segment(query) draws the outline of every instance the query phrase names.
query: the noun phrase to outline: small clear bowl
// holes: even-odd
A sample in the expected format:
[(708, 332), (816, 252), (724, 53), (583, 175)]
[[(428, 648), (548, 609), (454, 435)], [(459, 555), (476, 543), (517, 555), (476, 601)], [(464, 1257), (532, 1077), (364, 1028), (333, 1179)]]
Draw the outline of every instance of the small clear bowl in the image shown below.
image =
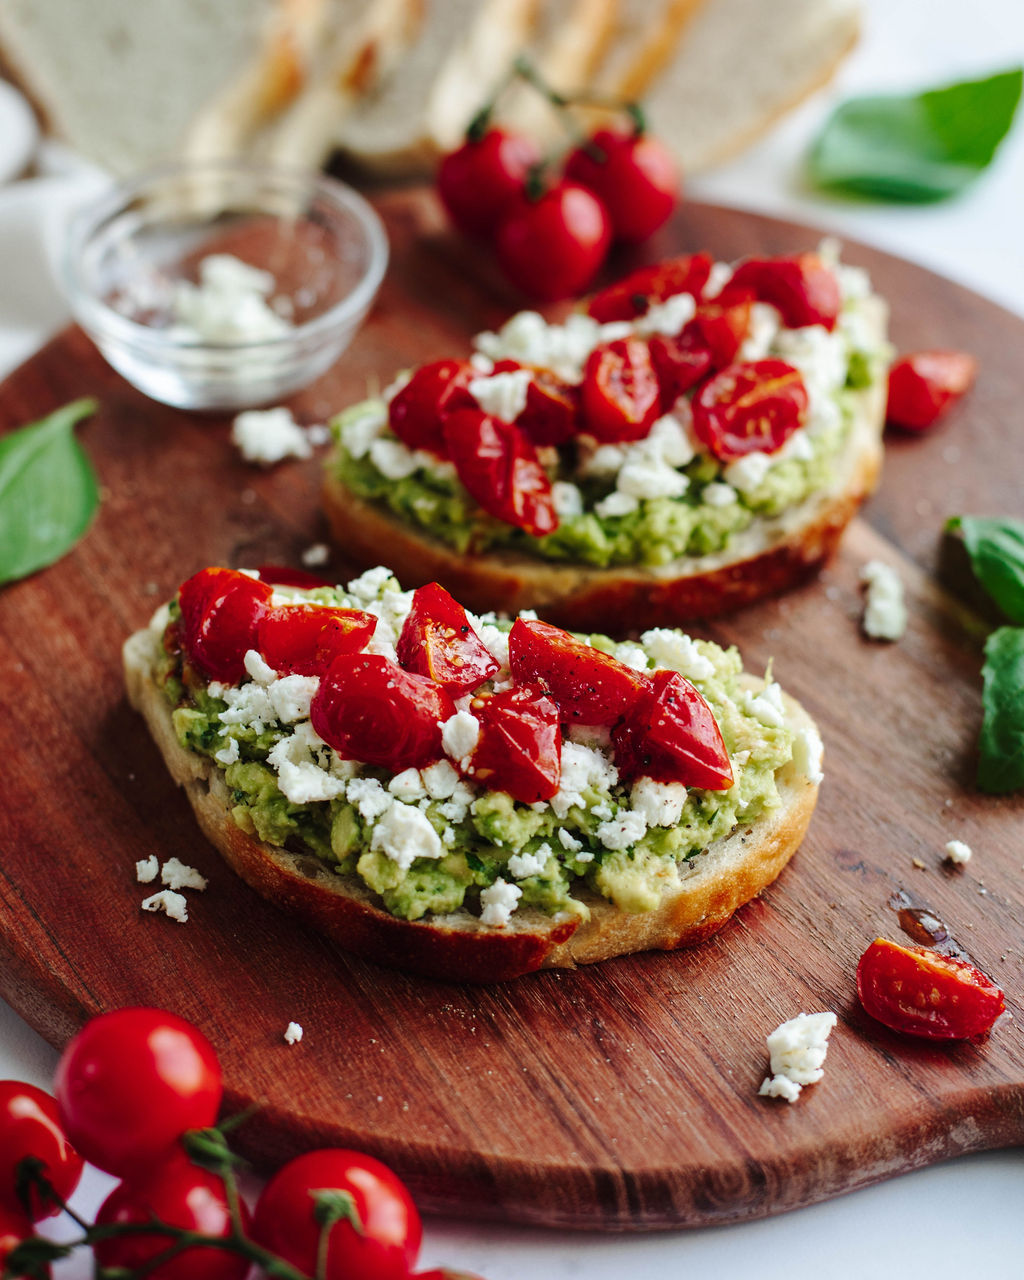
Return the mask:
[[(388, 261), (388, 243), (382, 223), (370, 205), (354, 190), (322, 174), (242, 163), (171, 165), (118, 185), (79, 213), (70, 227), (63, 269), (72, 313), (112, 366), (133, 385), (156, 401), (187, 409), (235, 410), (273, 403), (311, 383), (331, 366), (350, 343), (376, 295)], [(237, 310), (230, 294), (212, 300), (195, 286), (210, 255), (226, 255), (266, 274), (261, 292), (242, 295)], [(206, 319), (198, 325), (182, 318), (182, 306), (188, 299)], [(256, 326), (231, 319), (240, 311), (255, 312)], [(215, 320), (225, 301), (231, 335)]]

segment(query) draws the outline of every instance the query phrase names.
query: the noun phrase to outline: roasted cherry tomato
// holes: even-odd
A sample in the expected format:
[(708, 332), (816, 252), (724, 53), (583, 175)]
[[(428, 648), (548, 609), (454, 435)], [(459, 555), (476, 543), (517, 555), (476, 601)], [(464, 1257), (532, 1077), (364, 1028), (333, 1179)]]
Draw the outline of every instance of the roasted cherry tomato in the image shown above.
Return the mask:
[(577, 429), (579, 409), (579, 388), (564, 383), (547, 370), (536, 369), (527, 388), (526, 405), (516, 419), (516, 424), (536, 446), (561, 445), (572, 438)]
[(535, 536), (548, 534), (558, 527), (550, 480), (539, 460), (534, 446), (522, 430), (478, 409), (464, 409), (451, 414), (445, 421), (445, 438), (450, 456), (462, 484), (479, 505), (490, 514)]
[[(406, 1188), (392, 1171), (373, 1158), (347, 1149), (325, 1149), (302, 1155), (283, 1166), (263, 1189), (253, 1213), (252, 1237), (309, 1276), (316, 1275), (324, 1280), (406, 1280), (415, 1262), (423, 1235), (419, 1214)], [(331, 1227), (323, 1269), (318, 1262), (321, 1228), (316, 1216), (318, 1205), (331, 1200), (347, 1213)]]
[(423, 449), (447, 457), (442, 427), (446, 416), (455, 409), (474, 406), (475, 402), (468, 390), (468, 384), (477, 375), (469, 361), (447, 359), (420, 366), (410, 379), (393, 397), (389, 405), (389, 425), (397, 437), (411, 449)]
[(208, 1127), (215, 1122), (222, 1095), (221, 1074), (215, 1052), (206, 1037), (192, 1024), (164, 1010), (131, 1006), (91, 1019), (66, 1047), (56, 1069), (55, 1090), (62, 1126), (80, 1154), (102, 1170), (122, 1177), (148, 1168), (172, 1151), (183, 1133), (190, 1129)]
[(292, 587), (307, 590), (333, 586), (333, 584), (322, 577), (303, 570), (285, 566), (271, 564), (258, 566), (257, 571), (261, 581), (277, 586)]
[(737, 296), (740, 301), (751, 296), (756, 300), (771, 304), (779, 310), (786, 328), (796, 328), (820, 324), (830, 331), (834, 328), (841, 309), (842, 301), (837, 278), (815, 253), (807, 252), (788, 257), (749, 259), (739, 265), (722, 291), (721, 302), (727, 303)]
[(439, 196), (454, 224), (466, 234), (483, 237), (492, 234), (510, 203), (520, 195), (530, 168), (541, 160), (540, 151), (532, 139), (504, 129), (489, 128), (478, 136), (471, 136), (457, 149), (443, 157), (438, 170), (437, 183)]
[(912, 431), (922, 431), (932, 426), (945, 411), (969, 389), (976, 375), (977, 362), (971, 355), (955, 351), (925, 351), (904, 356), (895, 362), (889, 373), (887, 419), (890, 424)]
[[(84, 1162), (66, 1136), (60, 1124), (56, 1099), (29, 1083), (0, 1080), (0, 1204), (20, 1212), (24, 1210), (16, 1192), (17, 1166), (24, 1157), (33, 1157), (42, 1163), (45, 1176), (59, 1197), (66, 1201), (78, 1186)], [(34, 1187), (31, 1193), (32, 1219), (37, 1221), (60, 1212), (58, 1205), (44, 1199)]]
[(710, 374), (712, 369), (712, 355), (706, 347), (694, 346), (690, 340), (680, 336), (653, 335), (649, 341), (650, 358), (659, 384), (661, 408), (666, 412), (670, 411), (679, 398)]
[(273, 590), (270, 585), (241, 572), (222, 568), (206, 568), (182, 584), (179, 593), (182, 641), (189, 660), (209, 678), (235, 684), (245, 678), (244, 654), (255, 647), (259, 622), (268, 609)]
[(733, 783), (733, 770), (719, 727), (709, 706), (697, 689), (679, 673), (659, 669), (648, 680), (646, 689), (627, 711), (625, 717), (612, 733), (616, 763), (625, 778), (649, 776), (658, 781), (682, 783), (689, 787), (717, 791), (729, 789)]
[(701, 304), (692, 320), (685, 325), (681, 335), (684, 343), (697, 350), (707, 350), (711, 357), (711, 369), (716, 372), (734, 362), (749, 328), (750, 320), (750, 302), (742, 302), (727, 306), (712, 302)]
[(667, 221), (679, 199), (679, 177), (676, 162), (664, 144), (644, 133), (625, 133), (610, 129), (599, 129), (585, 143), (570, 154), (565, 165), (565, 174), (594, 192), (608, 209), (614, 237), (626, 241), (645, 240)]
[[(18, 1245), (34, 1236), (33, 1224), (22, 1210), (0, 1203), (0, 1274), (13, 1280), (29, 1280), (27, 1275), (24, 1271), (8, 1272), (7, 1268), (9, 1258)], [(50, 1270), (46, 1265), (41, 1273), (47, 1277), (51, 1276)]]
[(358, 610), (302, 603), (271, 607), (260, 621), (257, 637), (257, 646), (265, 661), (277, 672), (305, 675), (321, 674), (339, 654), (360, 652), (373, 635), (378, 620), (371, 614)]
[(620, 719), (645, 689), (645, 677), (616, 659), (559, 628), (540, 621), (521, 619), (515, 620), (509, 636), (509, 666), (517, 683), (538, 685), (548, 692), (557, 704), (561, 721), (610, 726)]
[(728, 366), (702, 385), (693, 398), (693, 426), (695, 435), (720, 461), (727, 462), (756, 451), (774, 453), (801, 426), (806, 417), (808, 402), (807, 392), (799, 371), (781, 360), (769, 359)]
[(311, 705), (311, 722), (317, 734), (344, 758), (392, 769), (395, 773), (410, 767), (423, 768), (443, 757), (440, 725), (456, 713), (450, 694), (427, 677), (408, 672), (382, 655), (360, 654), (338, 656), (322, 678)]
[(497, 229), (496, 250), (499, 263), (509, 281), (527, 295), (538, 300), (552, 301), (576, 295), (586, 288), (605, 259), (611, 239), (610, 221), (603, 204), (586, 187), (563, 180), (536, 199), (518, 199)]
[(539, 686), (519, 686), (472, 701), (472, 711), (480, 723), (480, 737), (470, 759), (470, 774), (490, 789), (504, 791), (520, 802), (533, 803), (549, 799), (558, 791), (560, 777), (561, 739), (559, 707)]
[(857, 968), (857, 991), (865, 1011), (890, 1029), (932, 1039), (964, 1039), (978, 1036), (988, 1031), (1005, 1008), (1003, 993), (984, 973), (965, 961), (946, 956), (922, 946), (905, 947), (877, 937), (862, 955)]
[(582, 386), (582, 429), (603, 442), (626, 442), (644, 438), (661, 410), (661, 391), (647, 343), (637, 339), (624, 339), (597, 346), (587, 359)]
[(651, 305), (685, 292), (699, 299), (710, 273), (713, 259), (706, 252), (664, 260), (657, 264), (637, 269), (612, 285), (595, 294), (590, 300), (587, 309), (589, 315), (600, 322), (631, 321), (646, 313)]
[(417, 588), (397, 645), (398, 660), (406, 670), (428, 677), (447, 690), (452, 697), (459, 697), (476, 689), (500, 669), (500, 665), (486, 648), (469, 622), (464, 608), (437, 582)]
[[(98, 1226), (150, 1223), (154, 1217), (166, 1224), (216, 1239), (231, 1236), (232, 1221), (222, 1178), (191, 1163), (183, 1154), (159, 1162), (140, 1176), (119, 1183), (102, 1204), (95, 1219)], [(155, 1280), (244, 1280), (252, 1263), (242, 1255), (214, 1247), (189, 1247), (155, 1267), (150, 1263), (174, 1244), (173, 1236), (155, 1229), (152, 1233), (122, 1234), (97, 1241), (94, 1246), (95, 1259), (103, 1268), (123, 1268), (126, 1273), (144, 1275)], [(243, 1229), (248, 1227), (248, 1212), (243, 1202), (239, 1205)]]

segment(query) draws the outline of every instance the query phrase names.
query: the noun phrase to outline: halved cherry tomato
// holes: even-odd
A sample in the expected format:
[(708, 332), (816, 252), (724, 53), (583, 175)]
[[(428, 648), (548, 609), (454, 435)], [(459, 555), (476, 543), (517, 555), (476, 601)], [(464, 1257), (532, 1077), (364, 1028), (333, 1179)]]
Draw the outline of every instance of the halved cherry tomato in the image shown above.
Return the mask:
[(713, 302), (701, 304), (692, 320), (685, 325), (682, 332), (682, 340), (696, 349), (706, 350), (710, 353), (712, 370), (717, 371), (734, 362), (750, 326), (750, 302), (743, 301), (728, 306)]
[(261, 581), (277, 586), (293, 587), (308, 590), (332, 586), (333, 584), (324, 578), (301, 569), (272, 564), (258, 566), (257, 571)]
[(616, 659), (559, 628), (540, 621), (518, 618), (509, 634), (509, 666), (517, 683), (538, 685), (551, 695), (558, 707), (561, 720), (591, 725), (611, 725), (617, 722), (645, 689), (645, 677)]
[[(0, 1205), (23, 1213), (23, 1208), (16, 1192), (17, 1166), (22, 1159), (31, 1156), (42, 1163), (44, 1175), (59, 1197), (66, 1201), (78, 1186), (84, 1161), (71, 1144), (60, 1125), (56, 1100), (42, 1090), (28, 1083), (0, 1080)], [(32, 1219), (37, 1221), (60, 1212), (59, 1206), (44, 1199), (34, 1187), (31, 1192)]]
[(411, 449), (423, 449), (447, 458), (443, 430), (444, 418), (452, 411), (475, 404), (467, 385), (477, 375), (469, 361), (446, 359), (424, 365), (418, 368), (407, 383), (394, 395), (389, 405), (389, 425), (397, 437)]
[(310, 675), (321, 674), (338, 655), (345, 653), (357, 653), (363, 649), (375, 631), (377, 619), (367, 612), (339, 607), (297, 603), (272, 607), (261, 619), (258, 628), (258, 648), (265, 661), (276, 671), (291, 674)]
[(756, 451), (774, 453), (802, 424), (807, 414), (808, 396), (801, 375), (796, 369), (781, 360), (769, 359), (730, 365), (702, 385), (693, 398), (693, 426), (695, 435), (720, 461), (727, 462)]
[[(28, 1273), (22, 1270), (8, 1271), (10, 1256), (21, 1243), (32, 1238), (35, 1234), (32, 1223), (21, 1210), (0, 1203), (0, 1273), (11, 1280), (29, 1280)], [(51, 1274), (49, 1266), (44, 1266), (41, 1273), (48, 1278)], [(36, 1271), (31, 1274), (36, 1277)]]
[(560, 776), (561, 738), (558, 707), (539, 686), (518, 686), (489, 696), (474, 699), (471, 710), (480, 722), (480, 737), (470, 759), (470, 773), (490, 789), (505, 791), (518, 801), (533, 803), (548, 799), (558, 791)]
[(661, 393), (661, 408), (668, 413), (680, 397), (711, 373), (712, 366), (712, 354), (706, 347), (696, 347), (680, 335), (673, 336), (653, 335), (649, 341), (651, 358)]
[(887, 419), (890, 424), (912, 431), (922, 431), (932, 426), (945, 411), (971, 387), (977, 372), (977, 362), (971, 355), (956, 351), (933, 350), (909, 354), (895, 362), (889, 373)]
[(555, 530), (559, 523), (552, 496), (551, 483), (538, 458), (534, 446), (520, 428), (476, 409), (459, 409), (447, 418), (444, 425), (445, 441), (459, 478), (466, 489), (485, 511), (499, 519), (523, 529), (532, 536), (542, 536)]
[(635, 319), (646, 313), (652, 303), (662, 302), (680, 293), (688, 293), (699, 299), (710, 273), (713, 259), (706, 252), (663, 260), (657, 264), (637, 269), (615, 283), (595, 294), (590, 300), (587, 307), (588, 314), (602, 323)]
[(601, 441), (611, 443), (640, 440), (647, 435), (660, 410), (661, 392), (648, 345), (641, 340), (631, 338), (600, 345), (592, 351), (586, 363), (582, 387), (582, 419), (581, 428)]
[(430, 678), (456, 697), (472, 692), (499, 670), (500, 665), (486, 648), (470, 624), (465, 609), (439, 584), (434, 582), (416, 590), (397, 645), (398, 660), (405, 669)]
[(578, 294), (587, 287), (605, 259), (611, 239), (610, 219), (601, 201), (585, 186), (562, 180), (535, 200), (526, 198), (515, 201), (497, 230), (495, 243), (498, 262), (509, 281), (533, 299), (552, 301)]
[(362, 654), (338, 656), (323, 676), (311, 705), (311, 722), (317, 734), (344, 758), (401, 771), (410, 767), (423, 768), (443, 757), (440, 725), (456, 713), (450, 694), (428, 678), (405, 670), (382, 655)]
[(668, 220), (679, 198), (678, 169), (673, 155), (663, 143), (645, 133), (625, 133), (610, 129), (598, 129), (585, 144), (570, 152), (565, 164), (566, 175), (593, 191), (604, 203), (610, 215), (614, 237), (626, 241), (640, 241), (646, 239)]
[(733, 783), (733, 771), (720, 729), (708, 704), (696, 688), (679, 673), (659, 669), (648, 679), (646, 689), (627, 711), (623, 720), (612, 732), (616, 763), (625, 778), (645, 776), (664, 782), (680, 782), (690, 787), (717, 791), (729, 789)]
[(969, 963), (921, 946), (905, 947), (879, 937), (870, 944), (859, 961), (856, 978), (858, 994), (865, 1011), (891, 1029), (931, 1039), (966, 1039), (986, 1033), (1005, 1008), (1003, 993), (986, 975)]
[(185, 651), (192, 663), (212, 679), (232, 683), (239, 683), (245, 677), (244, 654), (255, 647), (259, 622), (268, 609), (273, 590), (270, 585), (238, 571), (220, 568), (206, 568), (187, 580), (178, 591), (181, 611), (181, 636)]
[(535, 369), (527, 388), (526, 405), (516, 419), (516, 424), (536, 446), (561, 445), (572, 438), (576, 431), (579, 411), (579, 388), (564, 383), (547, 370)]
[(487, 236), (493, 232), (509, 205), (521, 192), (529, 170), (541, 159), (539, 148), (531, 138), (505, 129), (489, 128), (478, 137), (470, 136), (459, 148), (443, 157), (438, 169), (437, 182), (439, 196), (454, 224), (464, 233), (474, 236)]
[(836, 276), (815, 253), (805, 252), (793, 256), (762, 259), (749, 259), (740, 264), (722, 291), (721, 302), (727, 303), (737, 296), (742, 298), (752, 293), (755, 299), (773, 305), (780, 311), (784, 325), (791, 328), (820, 324), (830, 331), (834, 328), (841, 309), (842, 299)]

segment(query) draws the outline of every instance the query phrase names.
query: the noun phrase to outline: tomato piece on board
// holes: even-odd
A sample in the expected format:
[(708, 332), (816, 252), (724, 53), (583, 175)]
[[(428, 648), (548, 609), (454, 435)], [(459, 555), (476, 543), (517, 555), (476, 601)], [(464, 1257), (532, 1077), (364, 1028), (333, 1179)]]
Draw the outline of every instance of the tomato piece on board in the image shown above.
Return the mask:
[(303, 675), (321, 674), (338, 655), (345, 653), (356, 653), (364, 649), (376, 629), (377, 619), (371, 613), (340, 607), (298, 603), (273, 607), (261, 619), (258, 630), (258, 648), (264, 659), (275, 671)]
[(887, 415), (887, 423), (912, 431), (925, 430), (934, 424), (943, 413), (971, 387), (977, 372), (977, 362), (973, 356), (958, 351), (934, 350), (910, 354), (895, 361), (889, 373)]
[(986, 975), (969, 963), (918, 945), (905, 947), (877, 937), (864, 952), (858, 964), (856, 981), (859, 998), (867, 1013), (893, 1030), (932, 1039), (967, 1039), (988, 1032), (1005, 1007), (1003, 993)]
[(646, 133), (624, 132), (606, 128), (597, 130), (584, 144), (571, 152), (564, 165), (566, 175), (590, 189), (601, 199), (608, 211), (615, 237), (620, 240), (636, 242), (646, 239), (668, 220), (680, 195), (678, 167), (672, 154), (662, 142)]
[(819, 324), (831, 332), (834, 328), (843, 303), (836, 274), (823, 263), (817, 253), (805, 252), (793, 256), (762, 259), (749, 259), (741, 263), (723, 289), (720, 296), (723, 303), (729, 302), (734, 295), (748, 296), (752, 293), (756, 300), (773, 305), (780, 311), (784, 325), (790, 329)]
[(236, 684), (245, 678), (244, 655), (250, 649), (256, 648), (259, 622), (267, 611), (272, 593), (270, 585), (241, 572), (222, 568), (206, 568), (187, 580), (179, 590), (182, 644), (190, 661), (211, 679)]
[(466, 234), (480, 237), (492, 234), (511, 201), (521, 193), (530, 168), (541, 160), (540, 150), (532, 139), (522, 134), (499, 128), (489, 128), (479, 136), (469, 136), (462, 145), (442, 158), (437, 173), (438, 194), (454, 224)]
[(444, 430), (450, 458), (464, 487), (485, 511), (499, 519), (523, 529), (533, 536), (542, 536), (555, 530), (559, 523), (553, 500), (550, 480), (538, 458), (533, 444), (519, 427), (474, 408), (458, 410), (446, 419)]
[(423, 449), (447, 458), (443, 427), (446, 415), (455, 410), (476, 404), (468, 390), (469, 382), (478, 375), (467, 360), (444, 359), (421, 366), (415, 371), (410, 379), (391, 399), (388, 409), (389, 425), (397, 437), (412, 450)]
[(605, 259), (611, 240), (611, 224), (603, 203), (587, 188), (577, 183), (562, 180), (535, 199), (523, 198), (513, 202), (509, 211), (497, 228), (495, 248), (499, 265), (509, 281), (533, 299), (552, 301), (576, 295), (588, 286)]
[(624, 339), (597, 346), (587, 359), (582, 386), (582, 429), (606, 444), (644, 439), (661, 410), (661, 391), (647, 342), (637, 339)]
[(612, 732), (616, 763), (626, 779), (647, 776), (662, 782), (680, 782), (690, 787), (716, 791), (727, 790), (734, 784), (733, 771), (720, 729), (708, 704), (696, 688), (679, 673), (660, 669), (648, 678), (645, 690), (627, 711), (623, 720)]
[(547, 800), (557, 792), (560, 779), (561, 737), (559, 707), (539, 686), (518, 686), (489, 696), (474, 699), (471, 709), (480, 722), (480, 736), (470, 758), (469, 773), (492, 790), (506, 791), (515, 799), (529, 804)]
[(514, 624), (509, 635), (509, 665), (516, 683), (538, 685), (555, 699), (562, 722), (610, 726), (619, 720), (645, 689), (647, 677), (558, 627), (538, 621), (519, 618)]
[(561, 445), (572, 438), (577, 431), (580, 402), (579, 388), (564, 383), (547, 370), (536, 369), (527, 388), (526, 405), (514, 422), (536, 446)]
[(417, 589), (397, 644), (397, 658), (404, 669), (430, 678), (456, 698), (471, 692), (500, 669), (500, 664), (486, 648), (469, 622), (464, 608), (439, 584), (435, 582)]
[(292, 587), (307, 590), (333, 586), (330, 581), (305, 570), (284, 566), (271, 564), (258, 566), (257, 571), (261, 581), (277, 586)]
[(729, 365), (702, 385), (693, 398), (693, 427), (695, 435), (720, 461), (727, 462), (756, 451), (774, 454), (805, 421), (808, 404), (807, 392), (799, 371), (781, 360), (769, 359)]
[(337, 656), (325, 673), (311, 704), (311, 721), (315, 732), (344, 758), (401, 771), (411, 767), (424, 767), (444, 757), (440, 725), (456, 713), (450, 694), (427, 677), (408, 672), (384, 656), (371, 654)]
[(602, 323), (633, 320), (646, 313), (650, 306), (682, 293), (688, 293), (699, 299), (708, 279), (712, 265), (712, 258), (706, 252), (663, 260), (656, 264), (639, 268), (613, 284), (595, 294), (588, 303), (587, 311), (590, 316)]
[[(20, 1213), (24, 1211), (16, 1191), (18, 1163), (30, 1156), (41, 1163), (44, 1175), (61, 1200), (68, 1200), (79, 1183), (84, 1161), (71, 1144), (60, 1123), (56, 1099), (32, 1084), (14, 1081), (0, 1081), (0, 1206)], [(36, 1221), (60, 1213), (59, 1206), (42, 1196), (34, 1186), (30, 1194), (31, 1217)]]

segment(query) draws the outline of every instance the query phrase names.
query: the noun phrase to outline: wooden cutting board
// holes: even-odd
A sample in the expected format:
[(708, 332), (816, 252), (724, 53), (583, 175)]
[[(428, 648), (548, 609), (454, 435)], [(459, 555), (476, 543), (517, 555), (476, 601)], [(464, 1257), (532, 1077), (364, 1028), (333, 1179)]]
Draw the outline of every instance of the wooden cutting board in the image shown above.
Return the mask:
[[(1024, 799), (983, 797), (972, 788), (984, 624), (938, 583), (941, 525), (954, 512), (1022, 514), (1020, 366), (1024, 321), (906, 262), (850, 245), (847, 260), (867, 266), (893, 308), (892, 332), (899, 347), (958, 346), (980, 357), (982, 376), (968, 399), (929, 437), (892, 439), (882, 487), (818, 583), (698, 632), (739, 645), (753, 669), (773, 658), (778, 677), (819, 719), (827, 748), (826, 780), (806, 844), (779, 881), (696, 951), (625, 958), (578, 972), (548, 972), (488, 990), (423, 980), (353, 959), (297, 926), (234, 879), (203, 839), (120, 688), (119, 645), (186, 576), (207, 563), (292, 562), (326, 530), (317, 508), (319, 460), (254, 471), (230, 447), (226, 419), (184, 414), (149, 402), (115, 376), (78, 329), (61, 334), (0, 388), (0, 426), (15, 427), (79, 395), (97, 395), (102, 409), (80, 432), (103, 482), (104, 506), (90, 535), (58, 565), (0, 593), (3, 801), (0, 817), (0, 993), (55, 1046), (93, 1014), (128, 1003), (158, 1004), (196, 1021), (216, 1045), (225, 1069), (230, 1110), (259, 1105), (239, 1134), (248, 1152), (267, 1166), (314, 1145), (356, 1145), (390, 1162), (411, 1184), (424, 1210), (550, 1225), (630, 1230), (739, 1221), (804, 1205), (955, 1154), (1024, 1140)], [(375, 313), (337, 369), (294, 403), (301, 420), (322, 420), (407, 363), (464, 351), (471, 332), (500, 321), (515, 305), (486, 264), (445, 232), (430, 193), (409, 191), (380, 199), (395, 254)], [(888, 1033), (859, 1011), (852, 980), (858, 955), (877, 933), (901, 938), (893, 902), (898, 893), (937, 912), (981, 966), (1005, 987), (1011, 1014), (982, 1045), (927, 1046)], [(784, 1018), (824, 1008), (838, 1012), (824, 1080), (792, 1106), (756, 1096), (767, 1065), (764, 1038)], [(722, 256), (801, 249), (817, 239), (804, 228), (736, 212), (689, 204), (647, 255), (705, 247)], [(859, 567), (876, 554), (897, 565), (909, 589), (910, 628), (898, 645), (871, 644), (860, 635)], [(177, 855), (210, 877), (208, 892), (191, 895), (188, 925), (140, 912), (135, 860)], [(976, 850), (963, 871), (942, 864), (942, 846), (955, 836)], [(291, 1019), (306, 1028), (302, 1043), (289, 1048), (281, 1036)]]

